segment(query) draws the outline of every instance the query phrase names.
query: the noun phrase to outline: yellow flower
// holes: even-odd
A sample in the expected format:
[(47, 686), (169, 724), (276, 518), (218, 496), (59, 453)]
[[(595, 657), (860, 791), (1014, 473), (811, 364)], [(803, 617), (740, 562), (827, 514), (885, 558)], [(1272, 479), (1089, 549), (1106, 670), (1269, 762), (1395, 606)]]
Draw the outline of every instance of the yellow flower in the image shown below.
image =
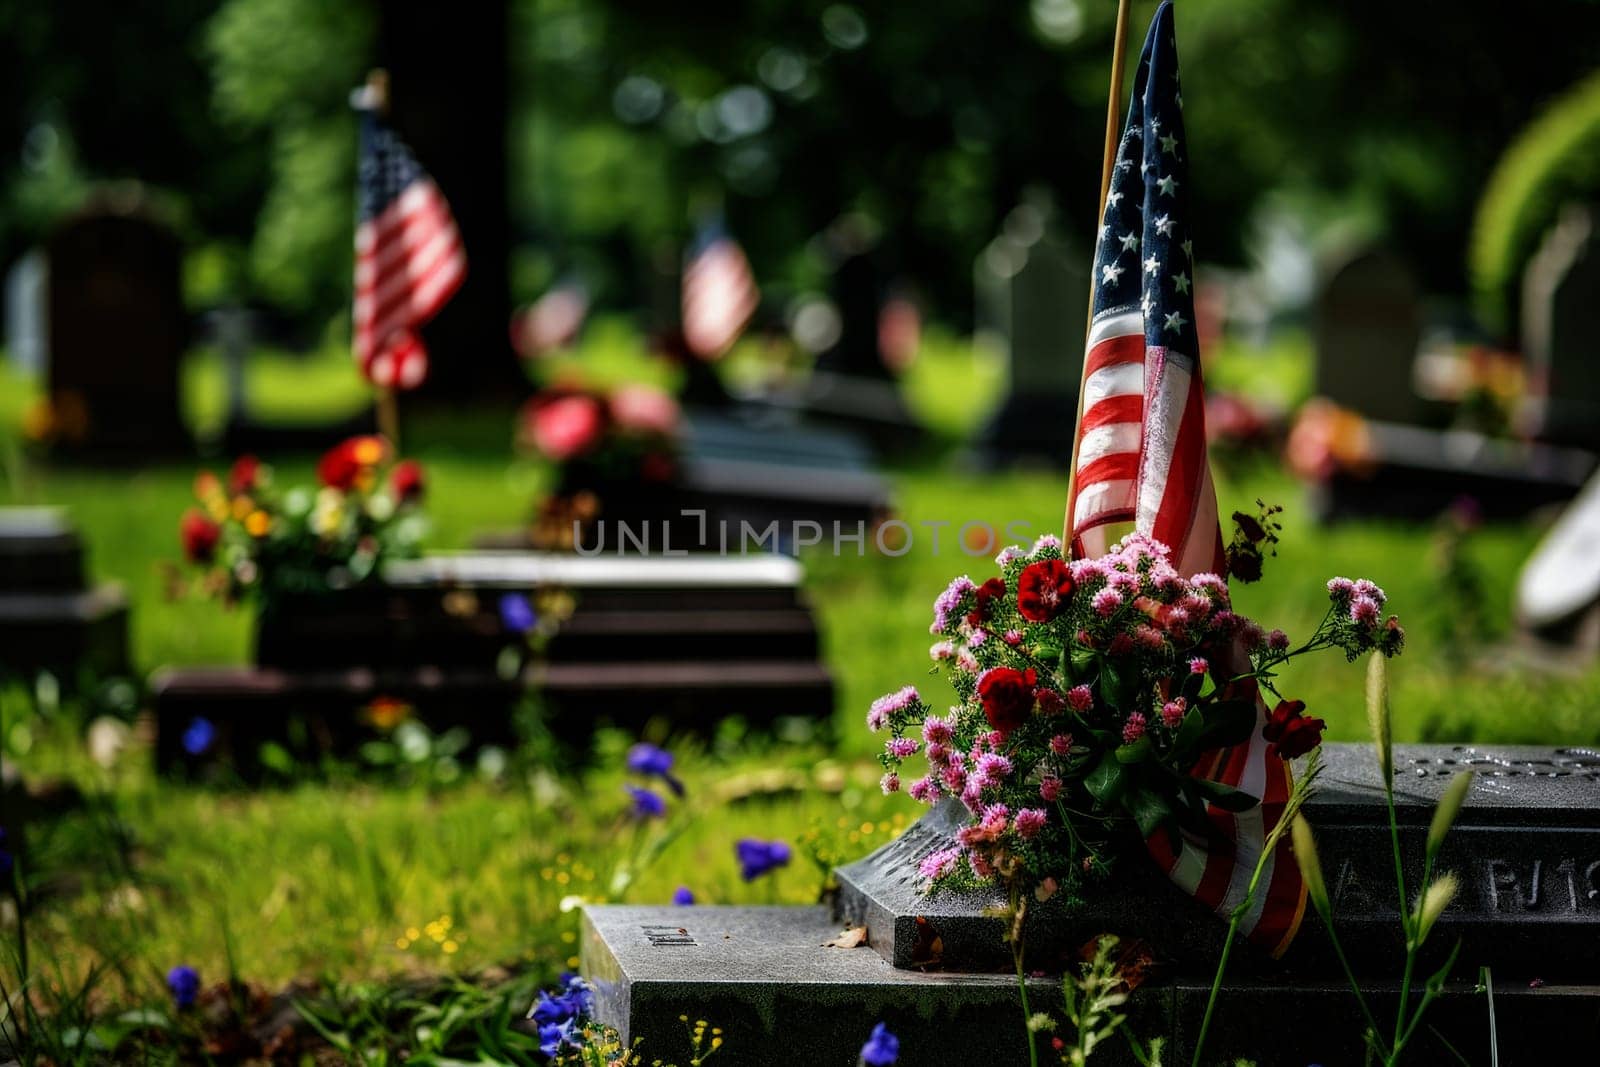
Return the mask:
[(357, 462), (365, 466), (375, 466), (383, 459), (385, 450), (384, 443), (379, 437), (367, 436), (358, 440), (353, 450), (353, 456)]
[(265, 537), (271, 529), (272, 522), (270, 518), (264, 511), (257, 509), (249, 514), (245, 520), (245, 528), (250, 535), (257, 538)]
[(239, 496), (232, 501), (232, 515), (235, 520), (243, 521), (256, 509), (253, 500), (246, 496)]

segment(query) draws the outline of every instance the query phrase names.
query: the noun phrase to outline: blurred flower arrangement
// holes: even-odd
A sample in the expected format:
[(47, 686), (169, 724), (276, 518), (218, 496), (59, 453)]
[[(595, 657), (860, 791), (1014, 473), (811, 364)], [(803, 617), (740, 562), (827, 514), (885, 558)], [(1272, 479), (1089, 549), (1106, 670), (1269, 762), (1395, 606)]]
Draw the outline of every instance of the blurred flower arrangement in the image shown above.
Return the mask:
[(557, 464), (560, 476), (554, 492), (541, 503), (533, 521), (532, 538), (538, 548), (571, 550), (579, 540), (577, 533), (599, 518), (609, 498), (623, 488), (631, 495), (641, 486), (667, 486), (675, 475), (681, 412), (673, 395), (650, 386), (630, 383), (607, 391), (561, 384), (548, 387), (524, 404), (517, 418), (516, 441), (521, 452)]
[[(1299, 646), (1233, 611), (1225, 578), (1205, 573), (1186, 578), (1171, 565), (1167, 547), (1142, 534), (1131, 534), (1102, 559), (1067, 561), (1058, 538), (1046, 535), (1028, 551), (1010, 547), (996, 559), (1001, 574), (978, 583), (960, 576), (935, 600), (931, 657), (949, 676), (960, 702), (941, 716), (910, 686), (878, 699), (867, 716), (868, 728), (890, 734), (882, 755), (884, 792), (899, 791), (904, 761), (920, 753), (928, 769), (906, 789), (928, 805), (953, 797), (970, 815), (953, 844), (920, 860), (919, 873), (930, 887), (1000, 881), (1046, 896), (1105, 873), (1118, 853), (1154, 834), (1186, 830), (1208, 835), (1207, 805), (1244, 811), (1256, 798), (1191, 773), (1202, 754), (1248, 741), (1256, 728), (1258, 690), (1277, 695), (1273, 675), (1289, 658), (1333, 647), (1352, 659), (1373, 649), (1392, 657), (1403, 646), (1404, 634), (1394, 616), (1383, 617), (1384, 593), (1371, 581), (1337, 578), (1328, 583), (1328, 609), (1314, 633)], [(1262, 732), (1272, 755), (1288, 761), (1319, 745), (1324, 722), (1306, 715), (1303, 702), (1279, 699)], [(1261, 550), (1276, 540), (1275, 508), (1264, 508), (1260, 518), (1246, 517), (1228, 550), (1231, 560), (1255, 553), (1253, 564), (1237, 568), (1259, 574)]]
[(1373, 468), (1374, 455), (1367, 423), (1360, 415), (1321, 398), (1313, 398), (1301, 408), (1288, 435), (1285, 455), (1289, 467), (1298, 477), (1311, 482), (1326, 481), (1337, 473), (1351, 473), (1362, 477)]
[(420, 508), (425, 488), (424, 472), (416, 460), (395, 461), (388, 441), (374, 435), (350, 438), (327, 452), (317, 464), (318, 487), (281, 490), (275, 485), (271, 468), (252, 456), (239, 457), (224, 480), (205, 470), (194, 481), (199, 506), (182, 515), (179, 532), (185, 560), (203, 569), (197, 587), (230, 603), (254, 595), (266, 606), (284, 594), (319, 593), (378, 581), (384, 560), (416, 556), (426, 525)]

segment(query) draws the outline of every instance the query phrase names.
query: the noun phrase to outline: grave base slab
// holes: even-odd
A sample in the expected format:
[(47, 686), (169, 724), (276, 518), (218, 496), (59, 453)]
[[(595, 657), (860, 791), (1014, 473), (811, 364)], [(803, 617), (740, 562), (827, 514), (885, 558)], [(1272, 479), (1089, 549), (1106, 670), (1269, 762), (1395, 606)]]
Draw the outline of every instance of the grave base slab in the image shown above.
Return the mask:
[[(687, 1027), (700, 1018), (723, 1031), (719, 1067), (786, 1064), (851, 1065), (875, 1023), (883, 1021), (901, 1040), (900, 1062), (910, 1067), (979, 1062), (1009, 1064), (1028, 1062), (1016, 981), (1011, 975), (944, 973), (895, 968), (867, 945), (847, 950), (822, 946), (840, 931), (826, 907), (668, 907), (596, 906), (585, 909), (581, 942), (582, 973), (595, 985), (597, 1020), (616, 1027), (628, 1042), (640, 1037), (645, 1062), (687, 1060)], [(1208, 1042), (1207, 1062), (1230, 1063), (1242, 1056), (1260, 1064), (1353, 1064), (1362, 1062), (1360, 1012), (1346, 987), (1336, 982), (1245, 979), (1225, 985)], [(1493, 990), (1500, 1064), (1571, 1063), (1573, 1050), (1592, 1050), (1600, 1039), (1600, 986), (1515, 984)], [(1166, 1037), (1163, 1063), (1188, 1063), (1210, 988), (1204, 978), (1155, 979), (1138, 988), (1127, 1008), (1130, 1029), (1144, 1039)], [(1462, 974), (1429, 1010), (1425, 1031), (1408, 1048), (1408, 1062), (1457, 1062), (1440, 1042), (1446, 1040), (1472, 1062), (1489, 1061), (1490, 1012), (1474, 974)], [(1062, 1017), (1059, 977), (1030, 980), (1030, 1007)], [(1363, 983), (1379, 1019), (1393, 1018), (1394, 983)], [(1107, 1066), (1137, 1062), (1120, 1039), (1096, 1054), (1093, 1063)], [(1044, 1038), (1040, 1062), (1055, 1062)]]

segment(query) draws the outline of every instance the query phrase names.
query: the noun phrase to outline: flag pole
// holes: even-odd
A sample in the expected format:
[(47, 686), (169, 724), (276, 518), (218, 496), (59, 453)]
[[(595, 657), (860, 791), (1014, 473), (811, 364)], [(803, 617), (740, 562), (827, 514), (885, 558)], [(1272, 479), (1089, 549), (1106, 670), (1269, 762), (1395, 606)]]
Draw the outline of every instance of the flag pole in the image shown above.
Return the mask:
[[(396, 453), (400, 451), (400, 427), (397, 394), (394, 388), (388, 385), (376, 385), (375, 409), (379, 434), (387, 439)], [(383, 68), (375, 68), (368, 73), (366, 81), (367, 96), (371, 106), (380, 116), (387, 117), (390, 103), (388, 72)]]
[[(1103, 216), (1113, 174), (1120, 133), (1120, 100), (1125, 70), (1127, 29), (1131, 0), (1118, 0), (1118, 10), (1115, 27), (1101, 178), (1095, 218), (1097, 230)], [(1069, 556), (1073, 553), (1073, 517), (1071, 512), (1075, 496), (1075, 486), (1081, 436), (1077, 431), (1076, 419), (1082, 415), (1084, 376), (1080, 374), (1080, 392), (1074, 420), (1074, 440), (1069, 478), (1067, 513), (1064, 517), (1063, 541)], [(1085, 335), (1085, 355), (1093, 320), (1096, 283), (1092, 263)]]

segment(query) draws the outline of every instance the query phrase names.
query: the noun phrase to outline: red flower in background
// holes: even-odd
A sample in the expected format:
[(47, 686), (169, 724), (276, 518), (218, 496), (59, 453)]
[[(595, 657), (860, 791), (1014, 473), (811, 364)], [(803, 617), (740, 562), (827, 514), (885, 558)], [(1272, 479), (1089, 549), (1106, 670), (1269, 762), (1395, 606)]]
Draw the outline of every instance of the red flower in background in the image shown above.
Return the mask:
[(609, 416), (621, 430), (644, 434), (656, 434), (669, 437), (676, 433), (680, 415), (679, 407), (674, 397), (665, 391), (650, 386), (634, 384), (619, 387), (611, 395), (609, 401)]
[(400, 502), (409, 502), (420, 498), (425, 490), (425, 479), (422, 466), (418, 461), (409, 459), (396, 464), (391, 473), (391, 489), (396, 500)]
[(1003, 734), (1008, 733), (1023, 724), (1031, 713), (1035, 702), (1034, 691), (1037, 684), (1037, 672), (1032, 668), (1022, 671), (1008, 667), (996, 667), (984, 672), (978, 679), (977, 692), (990, 725)]
[(194, 563), (207, 564), (213, 560), (221, 532), (221, 527), (196, 509), (189, 509), (182, 517), (180, 524), (180, 538), (185, 557)]
[(1263, 737), (1270, 743), (1269, 752), (1284, 760), (1294, 759), (1307, 753), (1320, 744), (1326, 723), (1322, 719), (1303, 715), (1305, 702), (1297, 701), (1280, 701), (1270, 714), (1268, 723), (1263, 727)]
[(350, 438), (327, 452), (318, 463), (317, 472), (318, 478), (324, 485), (343, 491), (348, 491), (355, 487), (364, 475), (383, 461), (387, 455), (388, 450), (386, 442), (380, 437), (368, 435)]
[(586, 393), (568, 393), (563, 395), (536, 397), (525, 406), (522, 416), (521, 437), (547, 458), (564, 462), (595, 447), (604, 432), (606, 413), (599, 399)]
[(229, 493), (236, 496), (250, 492), (257, 487), (261, 467), (261, 463), (255, 456), (246, 454), (237, 459), (231, 469), (228, 481)]
[(1062, 560), (1051, 559), (1035, 562), (1022, 571), (1018, 584), (1018, 609), (1024, 617), (1035, 622), (1047, 622), (1058, 616), (1065, 608), (1075, 589), (1069, 566)]

